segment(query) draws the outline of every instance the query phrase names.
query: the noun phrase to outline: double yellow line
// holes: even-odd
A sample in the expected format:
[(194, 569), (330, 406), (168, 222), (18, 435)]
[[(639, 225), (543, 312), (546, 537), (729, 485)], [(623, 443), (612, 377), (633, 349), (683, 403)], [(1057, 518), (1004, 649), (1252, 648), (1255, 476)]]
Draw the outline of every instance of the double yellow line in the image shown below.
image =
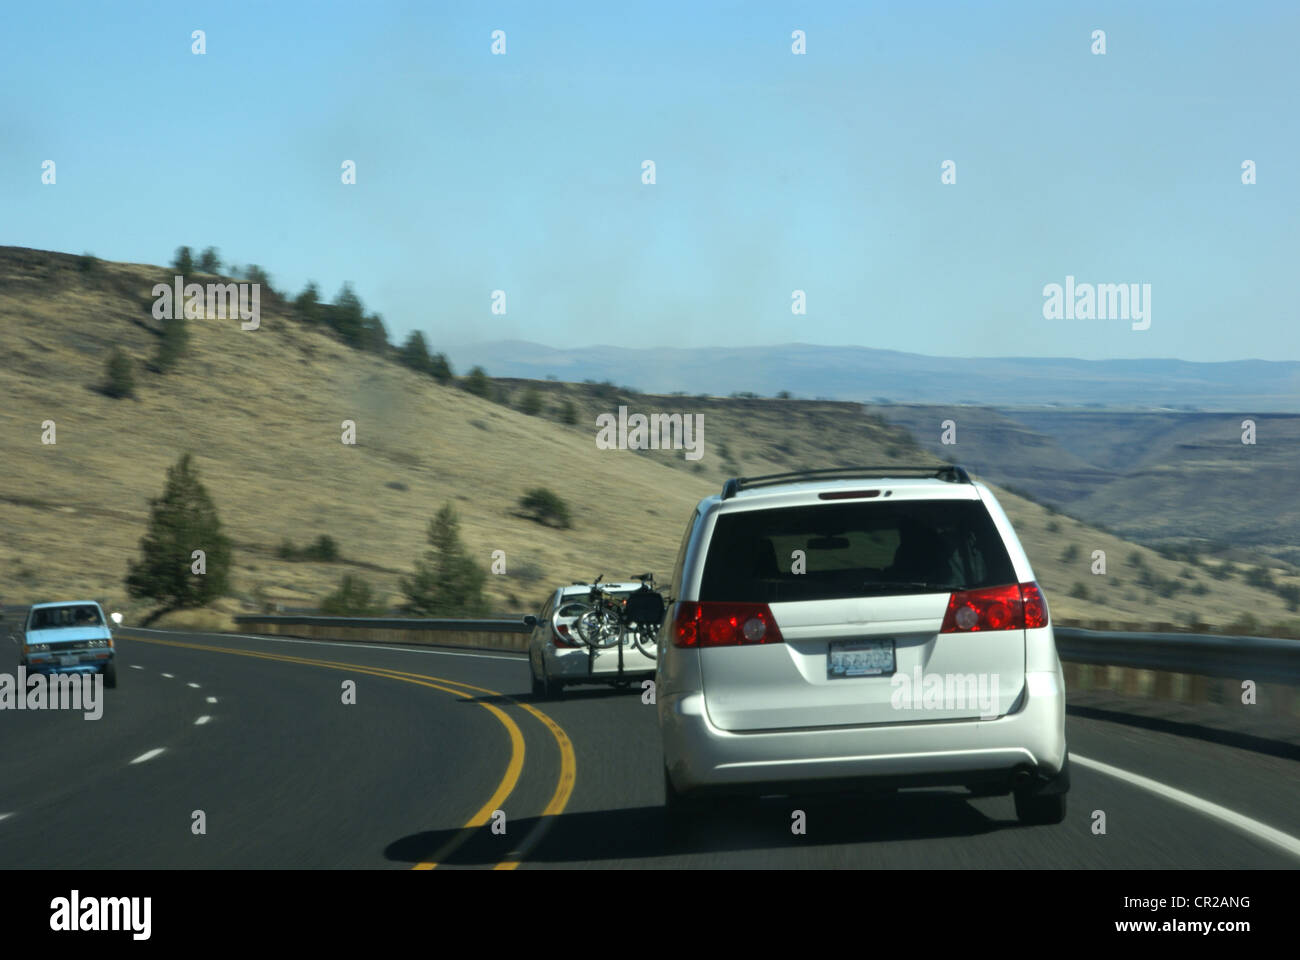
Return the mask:
[[(466, 683), (407, 671), (203, 644), (131, 636), (132, 640), (140, 642), (360, 673), (425, 686), (468, 700), (476, 693), (501, 698), (531, 714), (550, 732), (558, 745), (561, 761), (557, 786), (538, 823), (506, 860), (497, 864), (494, 869), (503, 870), (515, 869), (542, 837), (553, 821), (565, 808), (573, 790), (576, 773), (576, 757), (571, 742), (561, 727), (550, 717), (533, 706), (492, 690)], [(511, 755), (504, 775), (490, 798), (429, 861), (417, 863), (412, 869), (427, 870), (436, 868), (488, 821), (513, 791), (522, 773), (525, 753), (524, 738), (518, 726), (506, 712), (494, 704), (478, 700), (476, 704), (487, 710), (505, 727), (511, 743)]]

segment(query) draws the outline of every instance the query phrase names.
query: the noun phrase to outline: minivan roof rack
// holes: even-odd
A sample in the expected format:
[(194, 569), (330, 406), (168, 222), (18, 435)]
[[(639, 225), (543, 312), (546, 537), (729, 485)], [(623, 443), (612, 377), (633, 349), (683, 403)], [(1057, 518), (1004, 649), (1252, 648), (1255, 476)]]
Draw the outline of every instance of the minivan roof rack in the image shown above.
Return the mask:
[(799, 471), (751, 477), (739, 477), (727, 479), (724, 483), (721, 498), (725, 500), (733, 497), (743, 489), (816, 479), (848, 479), (859, 478), (882, 479), (906, 476), (931, 477), (954, 483), (970, 483), (971, 479), (967, 471), (960, 465), (945, 464), (921, 466), (853, 466)]

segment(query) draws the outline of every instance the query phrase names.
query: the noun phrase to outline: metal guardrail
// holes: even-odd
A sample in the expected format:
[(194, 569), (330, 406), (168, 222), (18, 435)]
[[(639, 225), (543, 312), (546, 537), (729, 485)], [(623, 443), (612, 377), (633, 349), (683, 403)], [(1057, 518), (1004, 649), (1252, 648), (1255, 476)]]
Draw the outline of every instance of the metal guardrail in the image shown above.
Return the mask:
[(232, 618), (236, 624), (251, 623), (272, 623), (284, 626), (296, 625), (322, 627), (332, 626), (363, 629), (501, 633), (528, 633), (532, 630), (522, 622), (522, 617), (510, 618), (469, 618), (459, 619), (437, 618), (361, 618), (295, 615), (269, 615), (237, 615)]
[(1066, 662), (1125, 667), (1137, 669), (1295, 685), (1300, 684), (1300, 641), (1287, 639), (1176, 633), (1116, 633), (1057, 626), (1055, 632), (1059, 656)]
[(522, 616), (486, 618), (413, 618), (391, 617), (363, 618), (302, 615), (250, 614), (234, 616), (235, 623), (250, 632), (328, 641), (443, 646), (487, 650), (522, 651), (527, 648), (531, 628), (523, 623)]

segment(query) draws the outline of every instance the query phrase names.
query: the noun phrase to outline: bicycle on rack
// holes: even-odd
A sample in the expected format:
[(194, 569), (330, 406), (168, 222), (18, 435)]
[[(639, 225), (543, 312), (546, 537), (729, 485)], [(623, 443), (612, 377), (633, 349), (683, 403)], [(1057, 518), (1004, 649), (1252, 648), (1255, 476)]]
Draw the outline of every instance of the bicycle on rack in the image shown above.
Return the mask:
[(600, 587), (601, 573), (592, 583), (585, 605), (586, 609), (580, 612), (573, 622), (573, 628), (580, 640), (592, 649), (604, 649), (621, 642), (622, 626), (622, 602)]
[(575, 616), (571, 605), (565, 606), (566, 620), (570, 620), (577, 637), (594, 652), (617, 646), (621, 657), (621, 648), (629, 642), (646, 657), (654, 659), (657, 653), (656, 636), (664, 615), (663, 596), (657, 592), (651, 572), (632, 578), (641, 581), (641, 587), (621, 598), (609, 593), (601, 586), (602, 574), (592, 582), (583, 610)]
[(652, 573), (645, 573), (634, 578), (641, 581), (641, 588), (628, 595), (623, 604), (623, 618), (624, 628), (636, 649), (649, 659), (657, 659), (657, 635), (665, 615), (665, 606), (662, 594), (658, 592)]

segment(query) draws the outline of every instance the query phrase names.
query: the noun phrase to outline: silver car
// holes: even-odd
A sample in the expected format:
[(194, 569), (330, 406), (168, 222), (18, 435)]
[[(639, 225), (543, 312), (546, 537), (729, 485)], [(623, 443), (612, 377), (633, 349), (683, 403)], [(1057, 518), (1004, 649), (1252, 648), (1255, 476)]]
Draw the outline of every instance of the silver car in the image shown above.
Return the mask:
[(715, 793), (794, 794), (816, 790), (958, 785), (980, 795), (1014, 794), (1017, 816), (1027, 824), (1063, 821), (1069, 784), (1064, 682), (1045, 599), (1007, 516), (989, 489), (953, 466), (940, 468), (849, 468), (727, 480), (722, 493), (701, 500), (687, 524), (671, 583), (678, 585), (659, 637), (656, 686), (667, 810), (676, 818)]
[[(529, 643), (529, 661), (533, 695), (542, 698), (560, 696), (564, 687), (582, 684), (607, 684), (622, 688), (653, 677), (656, 661), (643, 653), (625, 636), (619, 642), (593, 650), (578, 637), (577, 620), (588, 608), (589, 585), (577, 584), (554, 589), (536, 616), (526, 616), (523, 621), (532, 628)], [(602, 590), (621, 601), (643, 587), (639, 581), (601, 583)]]

